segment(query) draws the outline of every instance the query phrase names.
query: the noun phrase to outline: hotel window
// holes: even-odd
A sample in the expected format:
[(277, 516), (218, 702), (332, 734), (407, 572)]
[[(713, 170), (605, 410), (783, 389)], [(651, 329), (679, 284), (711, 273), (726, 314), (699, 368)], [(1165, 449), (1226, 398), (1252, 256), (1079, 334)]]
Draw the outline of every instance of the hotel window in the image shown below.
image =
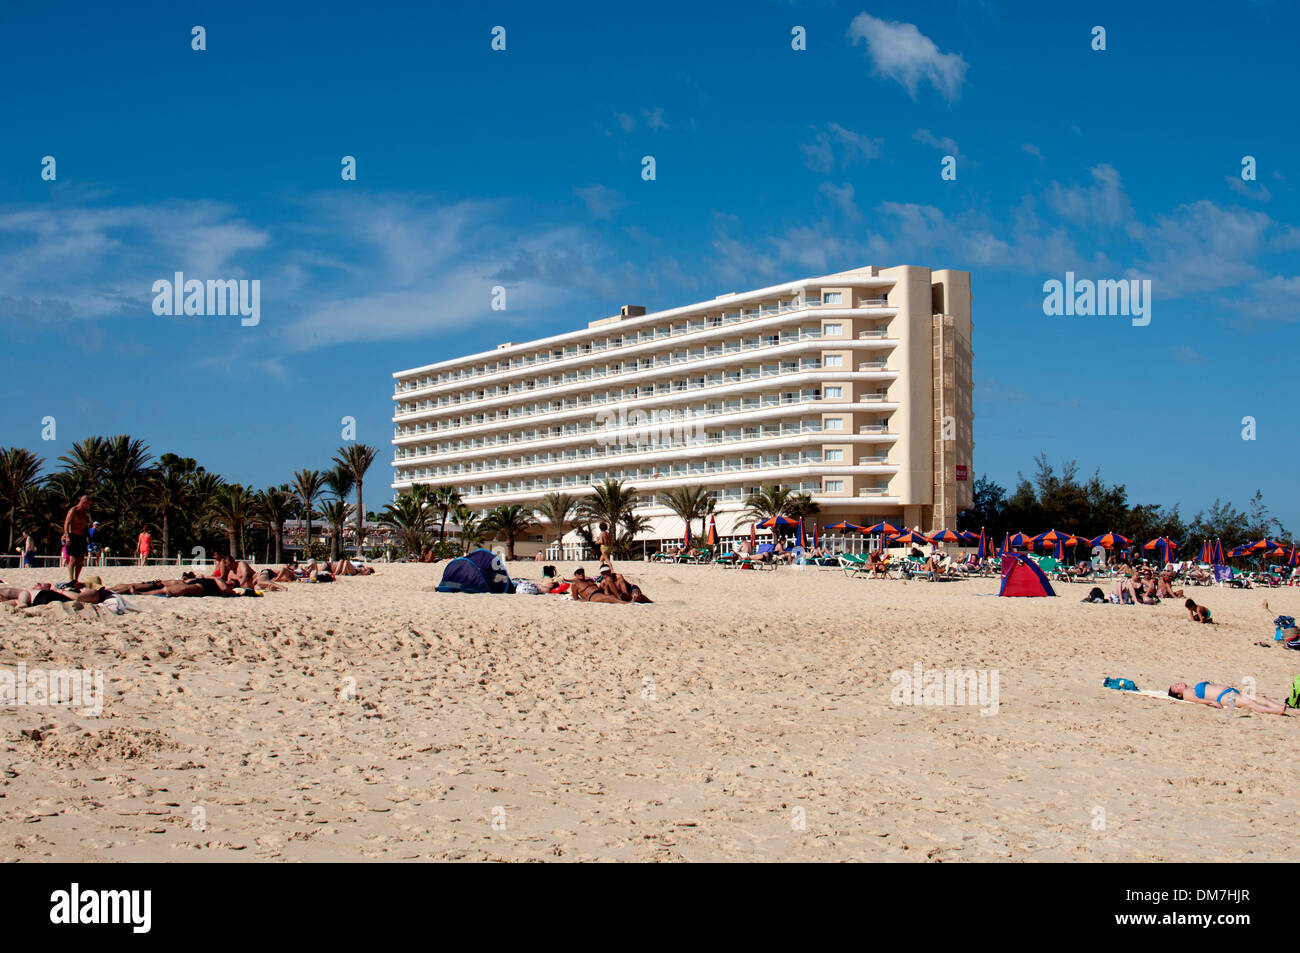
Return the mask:
[(822, 296), (822, 304), (842, 304), (842, 292), (824, 292)]
[(829, 430), (843, 430), (843, 418), (829, 418), (824, 421), (824, 429)]
[(841, 480), (827, 480), (825, 483), (825, 492), (834, 493), (843, 492), (844, 488), (844, 482)]
[(823, 334), (830, 336), (838, 336), (842, 334), (842, 325), (837, 323), (833, 324), (826, 324), (823, 328)]
[(844, 450), (840, 449), (827, 449), (824, 453), (824, 460), (827, 462), (842, 462)]
[(823, 366), (829, 368), (838, 368), (843, 366), (843, 355), (827, 355), (824, 359)]
[(828, 386), (824, 388), (823, 395), (825, 399), (835, 399), (842, 398), (842, 388), (838, 386)]

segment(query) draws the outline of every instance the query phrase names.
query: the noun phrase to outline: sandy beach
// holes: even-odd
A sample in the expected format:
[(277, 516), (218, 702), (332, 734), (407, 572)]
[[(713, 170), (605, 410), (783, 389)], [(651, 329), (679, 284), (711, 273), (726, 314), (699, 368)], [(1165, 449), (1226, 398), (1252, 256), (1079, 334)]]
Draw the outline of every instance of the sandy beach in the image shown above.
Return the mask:
[[(1060, 584), (1057, 599), (998, 599), (996, 578), (939, 584), (849, 579), (832, 570), (758, 572), (635, 563), (622, 567), (656, 602), (646, 606), (582, 604), (561, 597), (445, 595), (432, 592), (443, 566), (379, 565), (379, 574), (242, 599), (130, 599), (144, 611), (126, 616), (0, 608), (0, 669), (102, 669), (105, 698), (99, 717), (58, 707), (1, 708), (0, 859), (83, 861), (599, 860), (1148, 861), (1286, 860), (1300, 807), (1291, 766), (1300, 717), (1249, 716), (1105, 689), (1104, 676), (1123, 676), (1161, 692), (1174, 680), (1256, 681), (1258, 692), (1284, 700), (1300, 658), (1271, 641), (1273, 615), (1300, 615), (1300, 589), (1190, 591), (1222, 624), (1193, 625), (1179, 602), (1130, 607), (1080, 604), (1088, 586)], [(895, 706), (891, 672), (922, 668), (997, 670), (998, 706)], [(158, 569), (103, 571), (108, 584), (159, 575)], [(0, 572), (10, 585), (51, 578), (50, 570)], [(516, 576), (540, 579), (540, 565), (511, 565)]]

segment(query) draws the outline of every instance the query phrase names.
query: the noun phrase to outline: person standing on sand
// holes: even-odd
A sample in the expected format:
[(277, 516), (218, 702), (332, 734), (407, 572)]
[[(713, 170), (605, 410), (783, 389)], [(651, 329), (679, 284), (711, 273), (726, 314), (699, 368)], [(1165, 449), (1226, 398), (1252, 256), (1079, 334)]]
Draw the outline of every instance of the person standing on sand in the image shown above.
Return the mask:
[(146, 527), (139, 534), (137, 540), (137, 553), (138, 559), (137, 563), (140, 567), (146, 565), (151, 549), (151, 536)]
[(27, 568), (34, 568), (35, 564), (36, 546), (35, 541), (30, 531), (24, 533), (23, 542), (23, 548), (22, 565)]
[(600, 560), (604, 564), (612, 566), (612, 558), (613, 540), (607, 523), (602, 522), (598, 525), (601, 531), (597, 541), (600, 552)]
[(79, 584), (79, 576), (84, 565), (88, 550), (88, 532), (90, 524), (90, 508), (91, 502), (89, 496), (83, 495), (73, 507), (66, 514), (63, 529), (63, 542), (68, 559), (69, 581), (74, 586)]

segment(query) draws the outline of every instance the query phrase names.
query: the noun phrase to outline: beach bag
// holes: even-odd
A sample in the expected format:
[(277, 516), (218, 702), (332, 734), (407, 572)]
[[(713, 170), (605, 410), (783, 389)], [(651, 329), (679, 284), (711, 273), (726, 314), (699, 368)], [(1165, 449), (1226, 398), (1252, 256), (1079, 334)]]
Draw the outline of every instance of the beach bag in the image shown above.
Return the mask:
[(541, 594), (538, 586), (530, 580), (517, 580), (515, 584), (515, 590), (516, 594), (525, 594), (534, 595)]
[(1300, 635), (1294, 635), (1289, 638), (1283, 643), (1286, 648), (1291, 649), (1300, 650)]
[(1291, 692), (1285, 705), (1290, 708), (1300, 708), (1300, 674), (1294, 679)]
[(1107, 677), (1103, 683), (1104, 687), (1125, 691), (1138, 691), (1137, 686), (1132, 680), (1124, 678)]

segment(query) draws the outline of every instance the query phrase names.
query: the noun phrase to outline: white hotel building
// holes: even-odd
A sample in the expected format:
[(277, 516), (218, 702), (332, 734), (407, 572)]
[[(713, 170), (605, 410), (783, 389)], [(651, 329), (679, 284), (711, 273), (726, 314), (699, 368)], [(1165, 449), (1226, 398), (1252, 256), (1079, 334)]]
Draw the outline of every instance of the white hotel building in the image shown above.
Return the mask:
[(504, 503), (535, 504), (551, 491), (581, 494), (604, 479), (621, 479), (641, 492), (654, 539), (681, 537), (682, 521), (653, 502), (658, 493), (677, 486), (702, 486), (714, 493), (721, 535), (749, 533), (742, 500), (760, 486), (776, 484), (810, 493), (820, 505), (823, 526), (845, 519), (865, 525), (882, 519), (927, 530), (954, 525), (956, 513), (972, 505), (971, 300), (969, 272), (903, 266), (862, 268), (739, 293), (649, 314), (634, 305), (568, 333), (398, 371), (394, 395), (394, 490), (403, 491), (417, 483), (454, 486), (476, 511)]

